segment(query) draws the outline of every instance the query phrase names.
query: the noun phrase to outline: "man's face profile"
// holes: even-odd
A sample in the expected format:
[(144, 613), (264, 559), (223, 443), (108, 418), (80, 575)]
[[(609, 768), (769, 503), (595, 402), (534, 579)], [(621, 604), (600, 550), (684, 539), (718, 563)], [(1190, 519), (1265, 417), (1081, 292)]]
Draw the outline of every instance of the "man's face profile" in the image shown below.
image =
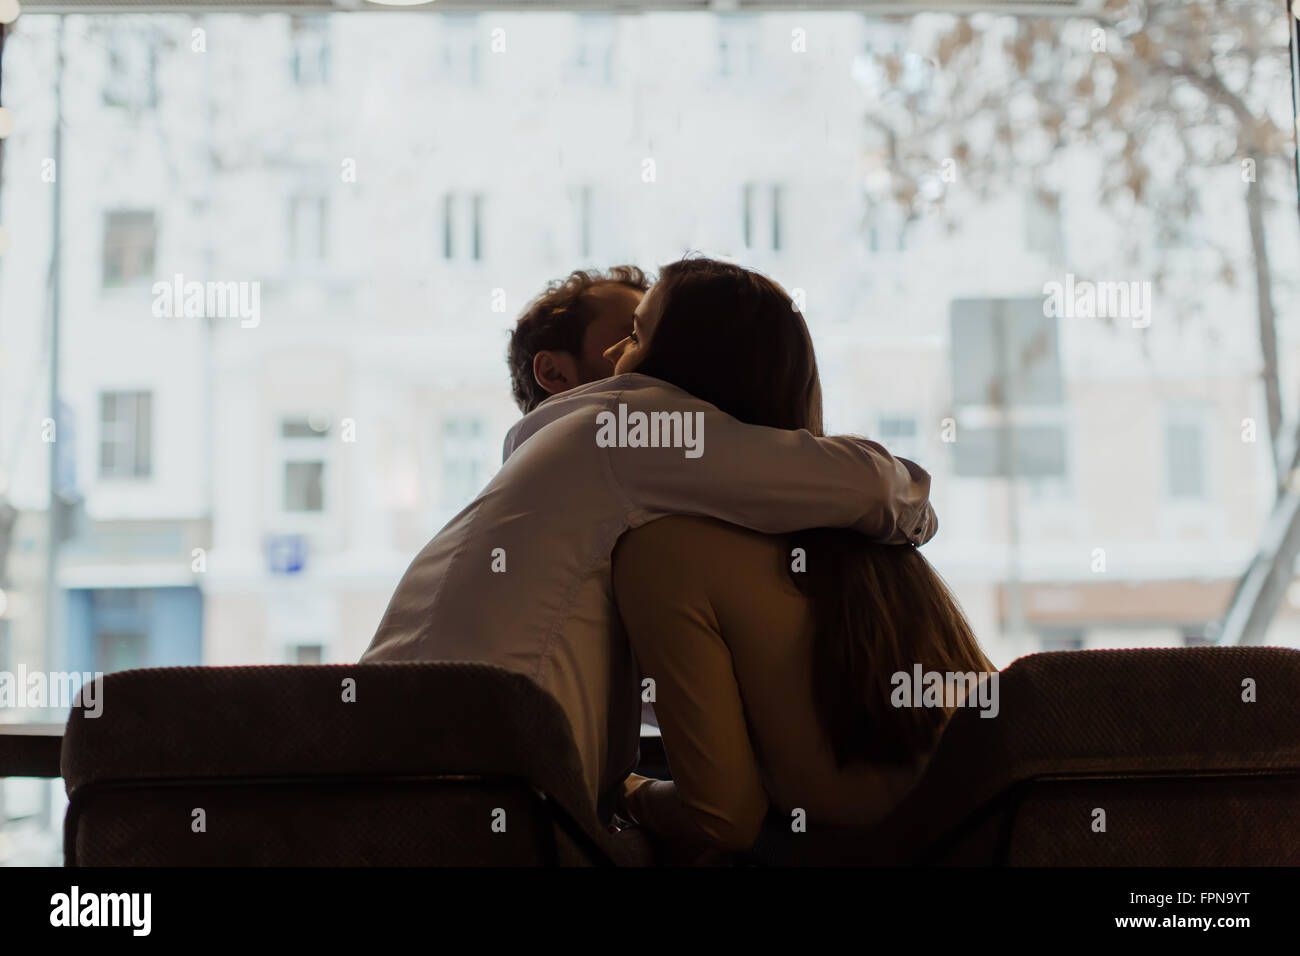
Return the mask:
[(584, 330), (579, 355), (563, 349), (548, 349), (537, 352), (533, 359), (533, 376), (538, 385), (549, 395), (555, 395), (585, 384), (602, 380), (615, 374), (615, 355), (607, 353), (631, 334), (634, 322), (634, 313), (642, 300), (643, 292), (616, 282), (605, 282), (588, 289), (584, 294), (584, 305), (592, 316)]
[(605, 355), (613, 346), (629, 336), (633, 327), (633, 315), (643, 296), (642, 292), (626, 286), (615, 284), (606, 284), (594, 288), (588, 293), (597, 310), (597, 315), (586, 328), (583, 341), (583, 349), (578, 361), (578, 384), (584, 384), (612, 376), (615, 372), (614, 361)]

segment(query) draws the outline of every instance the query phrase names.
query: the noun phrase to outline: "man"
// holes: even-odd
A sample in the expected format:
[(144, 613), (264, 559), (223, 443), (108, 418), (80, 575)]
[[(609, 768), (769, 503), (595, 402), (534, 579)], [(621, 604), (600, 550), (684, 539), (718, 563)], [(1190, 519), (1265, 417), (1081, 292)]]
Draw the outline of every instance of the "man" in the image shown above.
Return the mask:
[[(564, 381), (521, 347), (517, 360), (512, 347), (512, 372), (541, 367), (536, 384), (549, 396), (509, 432), (504, 465), (487, 487), (418, 554), (400, 582), (363, 660), (468, 660), (492, 663), (527, 675), (558, 700), (570, 722), (590, 796), (602, 820), (608, 821), (623, 781), (636, 761), (640, 711), (639, 676), (613, 600), (610, 555), (622, 532), (669, 514), (699, 514), (771, 534), (813, 527), (851, 527), (880, 541), (924, 543), (937, 526), (928, 501), (929, 475), (917, 465), (893, 457), (876, 442), (746, 425), (681, 389), (645, 375), (625, 374), (563, 390)], [(651, 415), (698, 423), (693, 433), (708, 444), (695, 458), (680, 446), (611, 448), (596, 436), (599, 421)], [(551, 359), (565, 379), (578, 377), (585, 356), (568, 351), (572, 364)], [(643, 329), (653, 328), (652, 295), (638, 305), (637, 321)], [(609, 362), (627, 352), (627, 336), (610, 349)], [(516, 376), (516, 384), (527, 402), (535, 393)]]
[(604, 354), (632, 331), (633, 313), (650, 285), (644, 272), (635, 266), (620, 264), (603, 273), (576, 269), (565, 279), (552, 282), (524, 311), (511, 335), (508, 356), (514, 400), (525, 415), (550, 396), (613, 375), (613, 362)]
[[(525, 416), (550, 396), (614, 375), (611, 350), (633, 332), (633, 315), (650, 285), (645, 272), (635, 265), (617, 265), (604, 273), (588, 270), (574, 270), (566, 279), (552, 281), (544, 292), (527, 306), (511, 335), (507, 357), (514, 400)], [(657, 725), (651, 702), (643, 704), (640, 722)], [(511, 455), (514, 431), (509, 433), (503, 452), (503, 461)]]

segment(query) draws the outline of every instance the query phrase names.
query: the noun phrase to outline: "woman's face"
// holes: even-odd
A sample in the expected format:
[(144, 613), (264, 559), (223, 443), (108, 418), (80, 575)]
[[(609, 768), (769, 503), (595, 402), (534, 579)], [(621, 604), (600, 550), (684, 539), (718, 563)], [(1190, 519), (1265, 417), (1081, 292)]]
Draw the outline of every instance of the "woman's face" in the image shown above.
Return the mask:
[(604, 353), (604, 357), (615, 364), (614, 374), (622, 374), (634, 371), (641, 362), (646, 348), (658, 322), (662, 311), (658, 303), (658, 285), (654, 285), (642, 298), (634, 313), (633, 333), (617, 343)]

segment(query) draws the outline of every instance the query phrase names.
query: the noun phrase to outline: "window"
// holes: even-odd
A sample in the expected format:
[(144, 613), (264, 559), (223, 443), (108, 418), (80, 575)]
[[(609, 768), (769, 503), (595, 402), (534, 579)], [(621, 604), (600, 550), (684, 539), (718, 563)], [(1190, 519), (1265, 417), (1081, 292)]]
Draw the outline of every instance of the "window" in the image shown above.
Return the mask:
[(1040, 190), (1036, 190), (1028, 196), (1026, 203), (1025, 238), (1027, 250), (1043, 255), (1050, 263), (1057, 263), (1063, 260), (1063, 243), (1061, 221), (1060, 199), (1058, 195)]
[(615, 18), (609, 14), (580, 14), (577, 41), (575, 47), (572, 74), (577, 81), (591, 85), (607, 85), (611, 83), (615, 41)]
[(154, 272), (156, 240), (155, 214), (151, 211), (114, 210), (106, 213), (103, 244), (102, 277), (104, 287), (116, 287), (151, 278)]
[(442, 473), (440, 500), (444, 507), (459, 508), (471, 501), (482, 489), (489, 477), (494, 446), (484, 420), (477, 416), (454, 416), (443, 420), (441, 433)]
[(879, 416), (876, 439), (894, 455), (916, 460), (922, 452), (917, 417), (905, 414), (888, 414)]
[(291, 60), (291, 70), (294, 81), (298, 86), (304, 87), (326, 85), (329, 79), (330, 50), (329, 46), (328, 21), (326, 17), (292, 17), (291, 22), (292, 49)]
[(97, 618), (110, 615), (139, 615), (145, 613), (147, 606), (147, 596), (144, 591), (131, 589), (101, 589), (92, 592), (92, 610)]
[[(1044, 506), (1052, 506), (1058, 509), (1069, 502), (1075, 492), (1068, 469), (1061, 474), (1049, 475), (1029, 475), (1024, 482), (1028, 500)], [(1051, 447), (1050, 456), (1064, 459), (1067, 453), (1064, 443), (1066, 433), (1062, 430), (1053, 428), (1045, 431), (1044, 439), (1049, 442), (1061, 444)], [(1057, 515), (1064, 515), (1059, 509)]]
[(477, 86), (480, 81), (480, 42), (477, 29), (477, 18), (473, 15), (444, 14), (440, 17), (443, 32), (438, 62), (442, 79), (465, 86)]
[(322, 513), (325, 509), (326, 488), (327, 442), (330, 432), (329, 424), (314, 417), (282, 419), (280, 433), (280, 454), (283, 465), (283, 511), (290, 513)]
[(574, 242), (576, 253), (581, 259), (591, 256), (592, 242), (591, 238), (592, 230), (592, 187), (588, 185), (583, 185), (574, 188), (571, 194), (571, 200), (575, 225)]
[(778, 252), (782, 249), (784, 241), (783, 216), (783, 188), (779, 185), (746, 183), (742, 188), (742, 227), (743, 241), (746, 248), (754, 251), (767, 250)]
[(1203, 500), (1207, 494), (1207, 464), (1206, 431), (1203, 411), (1192, 408), (1174, 408), (1167, 411), (1165, 425), (1165, 455), (1168, 496), (1176, 500)]
[(320, 195), (298, 195), (290, 199), (289, 224), (290, 258), (294, 263), (322, 262), (327, 256), (327, 198)]
[(324, 647), (319, 644), (302, 644), (289, 647), (289, 660), (292, 665), (320, 665), (323, 661)]
[(281, 437), (287, 439), (315, 439), (327, 436), (329, 431), (329, 426), (308, 418), (289, 418), (283, 420), (281, 424)]
[(449, 193), (444, 195), (442, 205), (442, 218), (443, 254), (444, 258), (449, 260), (454, 257), (456, 245), (455, 239), (456, 221), (455, 211), (456, 207), (456, 197)]
[(782, 188), (778, 185), (773, 185), (770, 192), (771, 206), (770, 214), (771, 220), (771, 242), (773, 251), (780, 251), (782, 247), (782, 217), (783, 213), (782, 200)]
[(471, 258), (476, 261), (482, 259), (482, 228), (483, 198), (481, 194), (474, 194), (470, 199), (471, 218), (470, 239), (469, 245)]
[(1040, 630), (1039, 635), (1040, 646), (1042, 651), (1073, 651), (1082, 650), (1084, 645), (1084, 637), (1082, 629), (1063, 627), (1047, 627)]
[(90, 611), (95, 669), (106, 673), (147, 666), (149, 621), (151, 614), (151, 592), (143, 589), (100, 589), (91, 592)]
[(742, 16), (722, 16), (718, 22), (718, 71), (721, 76), (729, 78), (741, 78), (753, 75), (758, 55), (758, 33), (756, 17)]
[(146, 663), (147, 635), (137, 631), (122, 632), (112, 631), (104, 631), (96, 634), (95, 644), (96, 670), (105, 673), (127, 670), (143, 667)]
[(442, 246), (444, 258), (448, 260), (464, 260), (481, 261), (483, 257), (484, 237), (484, 196), (480, 193), (448, 193), (443, 196), (442, 209)]
[(1016, 299), (958, 299), (951, 302), (949, 356), (959, 440), (952, 443), (956, 475), (963, 477), (1009, 477), (1037, 479), (1067, 475), (1064, 392), (1059, 352), (1057, 319), (1044, 315), (1042, 298)]
[(323, 495), (324, 461), (290, 461), (285, 463), (285, 487), (284, 510), (291, 512), (322, 512), (324, 506)]
[(102, 393), (100, 397), (100, 440), (99, 473), (101, 478), (112, 479), (126, 478), (131, 479), (148, 478), (151, 474), (151, 393), (144, 391)]
[(744, 245), (748, 248), (752, 248), (754, 240), (755, 188), (752, 184), (745, 184), (742, 188), (742, 228)]
[[(961, 424), (961, 419), (976, 417), (963, 415), (959, 419), (958, 440), (952, 443), (955, 457), (956, 473), (959, 477), (1006, 478), (1028, 479), (1031, 487), (1045, 478), (1066, 479), (1066, 433), (1063, 425), (1001, 424)], [(1039, 484), (1041, 490), (1052, 486)]]
[(105, 38), (108, 51), (107, 69), (102, 92), (102, 100), (106, 106), (137, 110), (152, 109), (157, 106), (157, 53), (154, 35), (151, 31), (117, 29), (110, 31)]

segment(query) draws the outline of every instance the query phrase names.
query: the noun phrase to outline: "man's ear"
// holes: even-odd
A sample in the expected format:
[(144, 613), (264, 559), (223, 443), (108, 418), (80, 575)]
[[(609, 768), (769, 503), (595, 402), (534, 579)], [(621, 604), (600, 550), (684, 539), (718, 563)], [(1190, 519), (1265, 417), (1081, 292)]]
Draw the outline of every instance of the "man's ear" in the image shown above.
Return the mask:
[(538, 385), (549, 394), (558, 394), (580, 385), (576, 359), (566, 352), (558, 350), (543, 350), (535, 354), (533, 362), (533, 374)]

